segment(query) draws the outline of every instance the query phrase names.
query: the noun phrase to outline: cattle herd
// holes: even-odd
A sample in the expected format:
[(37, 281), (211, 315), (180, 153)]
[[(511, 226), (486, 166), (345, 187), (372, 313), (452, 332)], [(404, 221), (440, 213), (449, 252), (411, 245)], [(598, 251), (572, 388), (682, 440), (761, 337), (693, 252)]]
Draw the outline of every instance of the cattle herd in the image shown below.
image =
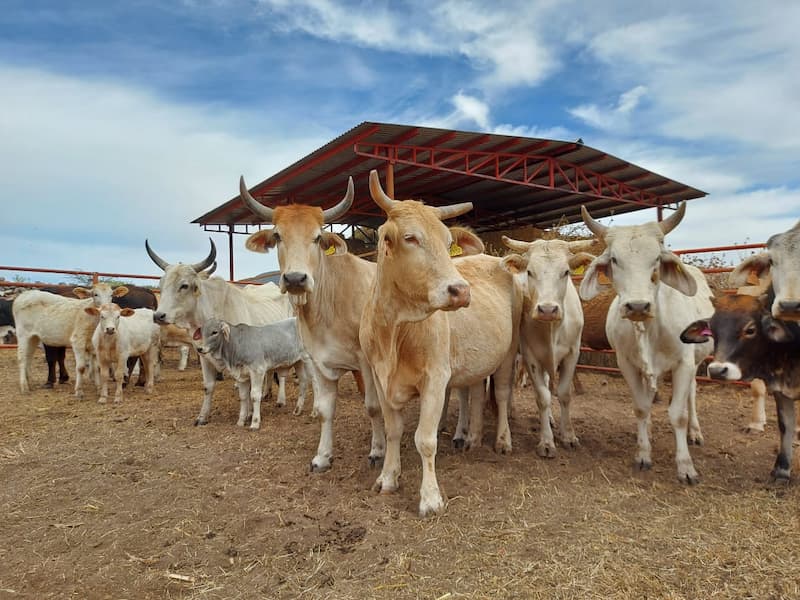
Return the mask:
[[(255, 252), (277, 251), (280, 273), (279, 285), (239, 286), (211, 276), (217, 254), (212, 241), (210, 254), (197, 264), (168, 263), (145, 242), (147, 254), (163, 272), (158, 302), (130, 286), (112, 288), (102, 283), (74, 290), (74, 299), (36, 289), (21, 293), (11, 305), (0, 304), (0, 327), (14, 325), (17, 334), (20, 390), (31, 391), (30, 362), (38, 343), (46, 346), (52, 386), (60, 348), (63, 371), (63, 347), (72, 347), (76, 362), (75, 395), (81, 397), (87, 376), (96, 381), (100, 402), (106, 402), (109, 377), (117, 379), (114, 401), (122, 401), (122, 384), (136, 357), (141, 360), (140, 378), (146, 392), (151, 391), (158, 366), (158, 346), (167, 338), (193, 343), (200, 356), (204, 397), (195, 425), (207, 424), (219, 372), (232, 376), (240, 396), (239, 426), (260, 427), (260, 403), (275, 374), (279, 381), (279, 404), (285, 403), (285, 378), (293, 367), (302, 385), (294, 413), (302, 412), (307, 377), (313, 388), (313, 413), (320, 420), (320, 442), (311, 462), (312, 472), (330, 469), (334, 453), (333, 425), (339, 377), (348, 372), (357, 373), (371, 427), (370, 464), (382, 467), (374, 486), (381, 494), (397, 491), (401, 472), (400, 449), (405, 406), (418, 400), (419, 414), (414, 440), (422, 461), (419, 513), (424, 516), (444, 510), (435, 468), (438, 428), (452, 391), (459, 400), (459, 415), (453, 443), (460, 448), (481, 445), (487, 392), (496, 403), (495, 450), (504, 454), (513, 450), (508, 418), (514, 390), (515, 366), (520, 356), (536, 392), (540, 421), (538, 455), (554, 457), (556, 447), (551, 418), (553, 397), (560, 403), (559, 441), (570, 449), (580, 444), (569, 411), (585, 316), (581, 304), (610, 289), (614, 296), (605, 318), (605, 332), (632, 396), (637, 424), (636, 468), (652, 467), (649, 423), (659, 380), (669, 374), (673, 388), (668, 414), (675, 437), (677, 477), (687, 485), (699, 482), (688, 447), (704, 442), (697, 414), (696, 372), (702, 360), (713, 353), (707, 374), (718, 380), (760, 379), (776, 400), (781, 443), (771, 476), (777, 480), (789, 479), (795, 427), (795, 401), (800, 395), (800, 223), (768, 240), (766, 251), (748, 258), (731, 273), (731, 286), (744, 284), (751, 272), (772, 278), (764, 295), (735, 294), (715, 299), (701, 271), (684, 263), (665, 247), (664, 239), (684, 219), (685, 203), (667, 220), (632, 226), (603, 226), (582, 207), (583, 220), (605, 249), (597, 256), (588, 253), (596, 241), (538, 240), (530, 243), (503, 237), (511, 252), (503, 257), (486, 255), (481, 239), (468, 229), (445, 226), (442, 221), (469, 212), (471, 203), (433, 208), (415, 200), (397, 201), (383, 191), (376, 171), (369, 173), (370, 196), (387, 215), (379, 231), (376, 263), (350, 255), (342, 238), (322, 228), (348, 212), (355, 192), (351, 177), (344, 198), (330, 209), (298, 204), (267, 208), (252, 197), (241, 178), (240, 198), (261, 222), (273, 225), (250, 235), (245, 246)], [(586, 270), (577, 290), (570, 275), (581, 265)]]

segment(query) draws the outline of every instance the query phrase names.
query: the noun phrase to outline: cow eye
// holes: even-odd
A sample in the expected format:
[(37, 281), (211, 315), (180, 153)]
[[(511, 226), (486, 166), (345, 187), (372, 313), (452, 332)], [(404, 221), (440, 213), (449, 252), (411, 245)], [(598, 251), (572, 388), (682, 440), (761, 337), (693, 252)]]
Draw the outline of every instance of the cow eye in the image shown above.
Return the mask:
[(743, 332), (746, 337), (751, 337), (755, 336), (756, 332), (756, 328), (754, 324), (751, 323), (746, 326)]
[(616, 257), (612, 257), (611, 260), (612, 264), (617, 265), (618, 263)]
[(281, 237), (277, 232), (273, 232), (273, 238), (276, 243), (280, 242), (281, 241)]
[(529, 277), (533, 277), (533, 272), (531, 270), (527, 270), (527, 274)]
[(404, 234), (403, 239), (410, 244), (419, 246), (419, 241), (417, 237), (413, 234), (407, 233), (409, 234)]
[(563, 273), (562, 277), (568, 277), (570, 273), (570, 270), (568, 269)]
[(186, 283), (184, 283), (180, 285), (179, 290), (182, 291), (187, 290), (189, 287), (190, 286)]

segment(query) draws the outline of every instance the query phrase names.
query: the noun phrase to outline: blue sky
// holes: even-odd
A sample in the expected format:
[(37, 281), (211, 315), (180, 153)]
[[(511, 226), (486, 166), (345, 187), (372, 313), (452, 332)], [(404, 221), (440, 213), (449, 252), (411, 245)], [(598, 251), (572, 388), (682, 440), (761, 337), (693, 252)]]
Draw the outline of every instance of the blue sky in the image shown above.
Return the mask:
[[(1, 264), (132, 273), (156, 273), (142, 247), (145, 237), (166, 260), (194, 262), (206, 254), (208, 234), (189, 221), (236, 194), (239, 174), (254, 184), (365, 120), (584, 141), (594, 147), (709, 192), (708, 198), (689, 203), (686, 221), (667, 239), (674, 248), (753, 242), (790, 227), (800, 216), (800, 41), (800, 2), (769, 1), (758, 6), (742, 1), (660, 3), (620, 0), (597, 3), (563, 0), (398, 2), (337, 2), (326, 0), (232, 0), (39, 2), (6, 0), (0, 15), (0, 199), (2, 203)], [(245, 251), (243, 236), (235, 236), (237, 277), (275, 268), (274, 258)], [(616, 219), (621, 224), (656, 218), (648, 210)], [(215, 234), (222, 264), (227, 264), (227, 237)]]

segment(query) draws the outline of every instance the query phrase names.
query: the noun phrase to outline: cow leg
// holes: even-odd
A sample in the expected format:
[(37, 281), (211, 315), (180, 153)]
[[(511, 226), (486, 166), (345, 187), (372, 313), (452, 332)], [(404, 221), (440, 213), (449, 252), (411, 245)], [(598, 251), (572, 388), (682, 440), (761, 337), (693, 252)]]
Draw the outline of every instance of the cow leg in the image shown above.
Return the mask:
[(560, 431), (561, 443), (565, 446), (573, 449), (579, 446), (579, 440), (574, 431), (572, 424), (570, 412), (575, 371), (579, 356), (579, 352), (570, 352), (562, 361), (559, 370), (559, 375), (557, 392), (560, 409)]
[(278, 389), (277, 406), (281, 407), (285, 406), (286, 402), (286, 378), (285, 373), (278, 372)]
[(260, 408), (265, 378), (269, 377), (272, 371), (261, 368), (249, 368), (250, 392), (249, 396), (252, 407), (252, 415), (250, 429), (254, 431), (260, 429), (261, 420), (260, 415)]
[[(376, 386), (382, 411), (386, 435), (386, 445), (385, 456), (381, 472), (372, 488), (383, 494), (395, 492), (399, 487), (399, 479), (401, 472), (400, 444), (403, 432), (403, 416), (401, 408), (403, 404), (397, 399), (386, 399), (385, 394), (385, 388)], [(421, 412), (424, 401), (421, 395), (420, 402), (420, 410)], [(441, 406), (439, 406), (439, 416), (441, 415)]]
[(317, 381), (319, 392), (314, 394), (314, 404), (317, 409), (320, 421), (320, 437), (317, 452), (311, 462), (311, 472), (322, 472), (330, 469), (333, 452), (333, 421), (335, 410), (338, 379), (329, 379), (318, 372)]
[[(631, 391), (634, 407), (634, 411), (637, 421), (637, 444), (638, 448), (635, 460), (635, 467), (640, 470), (648, 470), (652, 467), (651, 448), (649, 437), (650, 415), (655, 391), (650, 389), (638, 368), (625, 359), (624, 353), (617, 353), (617, 359), (619, 367), (628, 386)], [(684, 444), (687, 442), (684, 437)]]
[(668, 412), (676, 440), (676, 458), (678, 478), (682, 483), (695, 484), (699, 482), (699, 477), (695, 469), (689, 452), (687, 439), (688, 411), (688, 404), (692, 386), (695, 382), (694, 374), (696, 369), (692, 360), (689, 364), (683, 363), (672, 372), (672, 379), (673, 393)]
[(128, 360), (129, 357), (122, 353), (120, 353), (118, 357), (116, 368), (116, 385), (114, 403), (121, 403), (123, 399), (124, 375), (127, 368)]
[(179, 347), (180, 359), (179, 357), (178, 371), (183, 371), (187, 368), (188, 364), (189, 356), (190, 349), (188, 345), (183, 344)]
[(450, 386), (448, 386), (445, 392), (444, 403), (443, 402), (442, 413), (440, 418), (439, 427), (439, 433), (445, 432), (446, 428), (447, 419), (450, 400), (451, 390)]
[(59, 348), (47, 345), (44, 345), (45, 358), (48, 370), (47, 382), (45, 383), (43, 387), (49, 389), (53, 388), (56, 381), (56, 367)]
[(547, 458), (553, 458), (557, 455), (552, 427), (552, 395), (550, 389), (550, 377), (541, 367), (528, 362), (530, 377), (534, 388), (536, 392), (540, 423), (540, 429), (539, 442), (537, 446), (537, 453), (540, 457)]
[(98, 397), (98, 403), (105, 404), (108, 399), (108, 389), (109, 371), (109, 367), (98, 360), (100, 366), (98, 375), (100, 382), (98, 388), (99, 392)]
[(364, 401), (366, 410), (371, 423), (371, 445), (368, 457), (368, 462), (371, 467), (379, 466), (383, 462), (386, 451), (386, 436), (384, 428), (384, 419), (382, 413), (377, 387), (373, 372), (366, 362), (362, 361), (360, 365), (360, 370), (363, 387)]
[(465, 394), (466, 396), (460, 396), (460, 408), (465, 402), (464, 398), (468, 398), (469, 414), (469, 420), (468, 429), (464, 446), (467, 449), (476, 448), (482, 446), (483, 434), (483, 416), (485, 405), (485, 380), (481, 380), (478, 384), (459, 390), (460, 394)]
[(152, 345), (141, 358), (142, 365), (146, 372), (145, 381), (145, 393), (149, 395), (153, 393), (154, 385), (157, 375), (159, 360), (160, 349), (158, 345)]
[(774, 393), (776, 405), (780, 435), (780, 446), (771, 475), (772, 481), (786, 481), (790, 478), (794, 436), (795, 438), (795, 405), (793, 400), (784, 395), (779, 392)]
[(236, 379), (234, 385), (240, 400), (240, 407), (239, 416), (237, 422), (237, 427), (244, 427), (246, 424), (248, 419), (252, 419), (252, 403), (250, 399), (250, 387), (247, 381)]
[(24, 336), (18, 330), (18, 344), (17, 351), (19, 374), (19, 379), (20, 389), (22, 393), (28, 393), (31, 389), (30, 373), (32, 357), (35, 351), (38, 339)]
[(457, 388), (455, 390), (459, 402), (458, 419), (452, 441), (453, 447), (457, 449), (463, 449), (466, 445), (466, 438), (469, 432), (470, 395), (469, 387)]
[(307, 393), (308, 374), (306, 370), (305, 363), (311, 359), (305, 358), (294, 365), (294, 368), (298, 378), (298, 395), (295, 408), (292, 415), (298, 416), (301, 414), (304, 407), (306, 391)]
[[(415, 435), (415, 444), (422, 461), (422, 480), (420, 490), (419, 516), (423, 518), (433, 514), (440, 513), (444, 508), (444, 503), (437, 480), (435, 468), (435, 461), (438, 443), (437, 430), (447, 382), (446, 378), (439, 381), (433, 380), (421, 391), (419, 420)], [(402, 435), (402, 418), (400, 424), (400, 432)], [(399, 455), (398, 457), (398, 471), (399, 469)]]
[(497, 402), (497, 426), (495, 446), (495, 451), (502, 454), (511, 453), (512, 449), (512, 442), (509, 421), (508, 422), (513, 389), (514, 361), (516, 353), (512, 353), (499, 368), (491, 379), (491, 385), (493, 385)]
[(688, 444), (703, 445), (704, 441), (704, 438), (701, 431), (697, 413), (696, 390), (697, 386), (696, 379), (692, 378), (690, 383), (690, 387), (688, 397), (689, 421), (688, 440)]
[[(83, 398), (84, 394), (83, 390), (84, 378), (88, 376), (92, 377), (98, 385), (99, 383), (99, 373), (93, 366), (91, 359), (91, 354), (84, 349), (81, 343), (74, 343), (72, 346), (76, 362), (76, 375), (74, 393), (76, 398)], [(119, 376), (121, 379), (122, 375), (120, 372)]]
[(69, 381), (69, 375), (65, 365), (66, 349), (65, 347), (58, 347), (56, 353), (56, 359), (58, 366), (59, 374), (58, 383), (65, 383)]
[(744, 429), (744, 433), (763, 432), (766, 424), (766, 414), (765, 410), (766, 392), (766, 387), (764, 381), (760, 379), (754, 379), (750, 385), (753, 402), (751, 409), (751, 415), (749, 424)]
[(207, 425), (208, 419), (211, 408), (212, 398), (217, 379), (217, 371), (213, 364), (202, 356), (200, 360), (203, 378), (204, 390), (204, 397), (200, 412), (195, 421), (195, 425)]

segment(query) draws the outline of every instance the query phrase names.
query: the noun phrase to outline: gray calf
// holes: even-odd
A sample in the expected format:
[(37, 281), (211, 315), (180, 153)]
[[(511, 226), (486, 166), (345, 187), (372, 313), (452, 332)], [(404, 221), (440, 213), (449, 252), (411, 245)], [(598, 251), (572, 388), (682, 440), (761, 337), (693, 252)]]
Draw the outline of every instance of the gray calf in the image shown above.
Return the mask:
[(306, 382), (302, 372), (306, 367), (309, 373), (313, 373), (310, 357), (303, 347), (298, 331), (297, 318), (293, 317), (262, 326), (255, 326), (244, 324), (232, 325), (220, 319), (211, 319), (205, 322), (201, 331), (201, 343), (197, 349), (200, 354), (210, 359), (218, 369), (227, 369), (236, 381), (240, 399), (240, 413), (237, 425), (244, 426), (248, 416), (252, 416), (251, 429), (256, 430), (260, 428), (260, 406), (265, 378), (273, 370), (277, 370), (280, 375), (285, 376), (290, 368), (294, 366), (300, 379), (300, 390), (294, 414), (298, 415), (303, 410)]

